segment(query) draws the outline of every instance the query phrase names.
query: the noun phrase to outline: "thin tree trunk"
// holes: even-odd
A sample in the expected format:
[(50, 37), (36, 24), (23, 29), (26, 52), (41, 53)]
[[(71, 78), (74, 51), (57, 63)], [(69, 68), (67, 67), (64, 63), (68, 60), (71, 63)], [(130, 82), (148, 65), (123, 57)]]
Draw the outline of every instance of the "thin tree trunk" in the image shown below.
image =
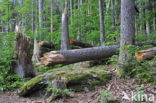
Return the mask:
[(105, 44), (105, 40), (104, 35), (105, 37), (104, 28), (104, 20), (103, 9), (103, 5), (104, 1), (103, 0), (99, 0), (99, 7), (100, 21), (100, 38), (101, 46), (104, 46)]
[(50, 1), (51, 14), (51, 34), (53, 31), (53, 0)]
[(38, 4), (39, 14), (39, 37), (41, 40), (41, 36), (43, 24), (43, 15), (42, 17), (43, 13), (43, 0), (39, 0), (39, 6)]
[(71, 25), (73, 21), (72, 22), (73, 14), (73, 0), (70, 0), (70, 11), (71, 21)]
[(61, 41), (61, 50), (65, 50), (70, 49), (69, 41), (69, 37), (68, 26), (68, 7), (67, 9), (68, 5), (67, 7), (68, 3), (67, 5), (67, 0), (65, 2), (65, 7), (64, 11), (62, 15), (62, 28)]
[(32, 0), (32, 31), (34, 35), (34, 0)]
[[(151, 30), (150, 29), (150, 19), (152, 18), (148, 17), (146, 21), (146, 34), (149, 35), (150, 35)], [(146, 2), (145, 6), (146, 4), (145, 15), (149, 15), (149, 13), (148, 12), (152, 9), (150, 9), (152, 6), (150, 2), (150, 0), (147, 2)]]

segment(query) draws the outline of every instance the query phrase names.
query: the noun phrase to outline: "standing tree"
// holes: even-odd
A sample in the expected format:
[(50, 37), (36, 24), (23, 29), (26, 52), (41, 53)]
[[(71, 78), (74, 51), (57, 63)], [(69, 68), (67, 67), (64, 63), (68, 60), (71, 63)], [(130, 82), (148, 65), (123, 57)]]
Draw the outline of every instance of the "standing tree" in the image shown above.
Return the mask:
[(51, 0), (50, 2), (51, 14), (50, 12), (51, 16), (50, 19), (51, 17), (51, 32), (53, 32), (53, 17), (52, 19), (53, 13), (53, 0)]
[(43, 0), (39, 0), (38, 8), (39, 10), (39, 35), (40, 33), (39, 37), (41, 38), (41, 34), (42, 30), (41, 32), (43, 25), (42, 26), (43, 20)]
[(104, 1), (103, 0), (99, 0), (99, 7), (100, 21), (100, 36), (101, 46), (104, 46), (105, 44), (104, 31), (104, 21), (103, 8), (103, 3)]
[(122, 73), (118, 75), (123, 76), (124, 76), (124, 73), (128, 66), (129, 65), (127, 65), (130, 59), (131, 53), (130, 53), (126, 50), (129, 49), (125, 46), (128, 45), (132, 45), (134, 44), (135, 30), (135, 16), (134, 1), (132, 0), (121, 0), (121, 24), (120, 33), (121, 31), (120, 38), (120, 47), (119, 62), (120, 64), (119, 73)]
[(64, 12), (62, 14), (62, 28), (61, 41), (61, 48), (62, 50), (66, 50), (70, 48), (69, 43), (69, 38), (68, 25), (68, 4), (67, 0), (65, 0), (65, 5)]

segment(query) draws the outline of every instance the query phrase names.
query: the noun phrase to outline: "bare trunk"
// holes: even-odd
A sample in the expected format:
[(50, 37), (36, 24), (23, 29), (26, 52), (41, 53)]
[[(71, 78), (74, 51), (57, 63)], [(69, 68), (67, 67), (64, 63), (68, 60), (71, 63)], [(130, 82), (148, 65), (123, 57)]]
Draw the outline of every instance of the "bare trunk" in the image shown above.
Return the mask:
[(72, 23), (73, 13), (72, 9), (73, 11), (73, 0), (70, 0), (70, 11), (71, 21), (71, 25)]
[(53, 0), (50, 1), (51, 14), (51, 32), (53, 32), (53, 20), (52, 15), (53, 17), (53, 6), (52, 8), (53, 4)]
[(34, 34), (34, 0), (32, 0), (32, 31)]
[(66, 0), (65, 5), (66, 5), (64, 11), (62, 15), (62, 28), (61, 41), (61, 49), (64, 50), (70, 49), (69, 42), (69, 38), (68, 25), (68, 12), (67, 8), (68, 10), (67, 6), (67, 2)]
[(40, 47), (35, 37), (34, 42), (34, 47), (32, 61), (35, 62), (39, 62), (40, 56), (41, 56), (41, 52)]
[[(128, 45), (132, 45), (134, 44), (135, 32), (135, 14), (134, 1), (132, 0), (121, 0), (121, 28), (120, 33), (121, 31), (120, 38), (120, 47), (119, 62), (121, 66), (121, 71), (123, 71), (124, 74), (125, 68), (126, 69), (128, 68), (126, 67), (131, 55), (131, 53), (125, 51), (129, 48), (125, 48), (124, 46)], [(121, 74), (121, 75), (125, 75), (123, 74)]]
[(103, 0), (99, 0), (99, 7), (100, 21), (100, 38), (101, 46), (104, 46), (105, 44), (105, 42), (104, 33), (105, 35), (104, 30), (104, 21), (103, 8), (103, 3), (104, 1)]
[(42, 17), (43, 13), (43, 0), (39, 0), (39, 6), (38, 4), (39, 12), (39, 38), (41, 39), (42, 30), (43, 24), (43, 15)]

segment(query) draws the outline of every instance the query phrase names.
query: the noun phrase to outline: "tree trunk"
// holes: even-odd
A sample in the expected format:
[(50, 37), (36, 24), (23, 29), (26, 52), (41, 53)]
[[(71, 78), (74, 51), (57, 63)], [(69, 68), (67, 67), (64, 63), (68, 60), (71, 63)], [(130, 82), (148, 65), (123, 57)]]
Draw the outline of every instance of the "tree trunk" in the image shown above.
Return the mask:
[(73, 16), (73, 10), (72, 12), (73, 8), (73, 0), (70, 0), (70, 11), (71, 21), (71, 25), (73, 21), (72, 22)]
[[(93, 45), (80, 41), (72, 39), (70, 39), (70, 45), (78, 46), (84, 48), (95, 47), (97, 46)], [(155, 47), (156, 46), (156, 42), (151, 40), (152, 41), (139, 42), (135, 42), (135, 45), (141, 47), (145, 45), (151, 45)]]
[(39, 0), (39, 6), (38, 4), (39, 12), (39, 38), (41, 39), (42, 30), (43, 24), (43, 0)]
[(83, 42), (77, 40), (71, 39), (70, 40), (70, 45), (78, 46), (84, 48), (95, 47), (93, 45)]
[(66, 50), (70, 49), (69, 42), (69, 38), (68, 25), (68, 12), (67, 8), (68, 10), (67, 5), (67, 0), (65, 2), (65, 7), (64, 11), (62, 15), (62, 28), (61, 41), (61, 48), (62, 50)]
[(103, 3), (104, 1), (103, 0), (99, 0), (99, 8), (100, 22), (100, 36), (101, 46), (104, 46), (105, 44), (105, 42), (104, 33), (105, 35), (104, 30), (104, 21), (103, 8)]
[(35, 62), (39, 62), (39, 61), (41, 54), (41, 50), (39, 45), (35, 37), (34, 40), (34, 47), (32, 61)]
[(156, 47), (152, 48), (148, 48), (150, 49), (140, 51), (135, 53), (136, 59), (139, 60), (150, 60), (156, 56)]
[[(121, 71), (119, 70), (123, 71), (119, 73), (124, 73), (125, 69), (127, 69), (126, 65), (130, 59), (131, 54), (132, 53), (126, 52), (128, 48), (124, 48), (124, 46), (128, 45), (132, 45), (134, 44), (135, 32), (135, 16), (134, 1), (132, 0), (121, 0), (121, 28), (120, 33), (121, 31), (120, 38), (120, 48), (119, 61), (121, 68), (118, 70)], [(126, 74), (124, 74), (119, 75), (122, 76)]]
[(35, 75), (34, 69), (32, 64), (31, 57), (30, 48), (31, 50), (30, 43), (30, 38), (26, 36), (22, 33), (20, 33), (19, 29), (20, 28), (16, 26), (16, 30), (15, 39), (16, 39), (14, 52), (14, 56), (17, 60), (17, 64), (16, 68), (13, 68), (15, 69), (10, 71), (12, 71), (22, 77), (22, 78), (27, 77), (34, 77)]
[(69, 50), (57, 51), (52, 51), (45, 54), (44, 55), (40, 60), (42, 61), (36, 64), (42, 67), (45, 66), (49, 66), (59, 64), (68, 64), (84, 61), (95, 60), (102, 59), (110, 57), (115, 54), (117, 53), (117, 48), (120, 46), (114, 45), (113, 46), (97, 47), (90, 48), (80, 49)]
[(52, 8), (53, 4), (53, 0), (50, 1), (51, 14), (51, 34), (53, 31), (53, 17), (52, 19), (53, 13), (53, 6)]
[[(149, 35), (150, 35), (151, 30), (150, 29), (150, 19), (153, 19), (149, 17), (147, 18), (146, 23), (146, 34)], [(150, 0), (147, 2), (146, 1), (146, 5), (145, 14), (148, 16), (149, 14), (150, 16), (149, 11), (153, 9), (151, 9), (152, 6), (150, 2)]]
[(34, 35), (34, 0), (32, 0), (32, 31)]

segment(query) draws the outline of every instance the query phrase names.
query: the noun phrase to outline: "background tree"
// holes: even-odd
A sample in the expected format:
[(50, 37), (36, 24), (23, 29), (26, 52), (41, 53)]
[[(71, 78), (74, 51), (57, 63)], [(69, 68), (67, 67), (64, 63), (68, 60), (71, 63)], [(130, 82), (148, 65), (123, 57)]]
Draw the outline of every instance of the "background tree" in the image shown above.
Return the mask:
[(100, 21), (100, 41), (102, 46), (106, 45), (105, 44), (105, 42), (104, 35), (105, 37), (104, 33), (105, 35), (104, 30), (104, 18), (103, 11), (104, 13), (103, 8), (104, 3), (103, 5), (104, 1), (103, 0), (99, 0), (99, 7)]
[(68, 25), (68, 2), (69, 1), (65, 0), (65, 8), (63, 13), (62, 14), (62, 28), (61, 41), (61, 48), (62, 50), (66, 50), (70, 48), (69, 45), (69, 38)]

